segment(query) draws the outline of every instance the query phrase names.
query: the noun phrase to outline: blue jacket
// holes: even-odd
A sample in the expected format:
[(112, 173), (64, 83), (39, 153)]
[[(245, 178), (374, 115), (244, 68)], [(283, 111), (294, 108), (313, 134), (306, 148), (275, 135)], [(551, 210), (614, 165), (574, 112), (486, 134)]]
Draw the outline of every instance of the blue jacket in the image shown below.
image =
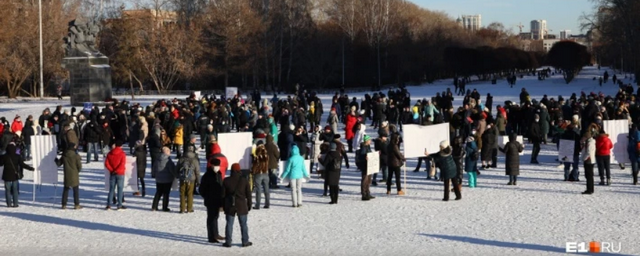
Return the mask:
[(309, 175), (306, 170), (304, 159), (300, 154), (299, 148), (295, 144), (291, 150), (291, 157), (288, 159), (286, 167), (281, 176), (281, 178), (286, 179), (292, 180), (296, 179), (309, 178)]
[(268, 120), (270, 125), (270, 133), (273, 137), (274, 139), (274, 141), (277, 145), (278, 139), (278, 130), (277, 125), (272, 117), (271, 116)]
[(478, 148), (475, 141), (471, 141), (473, 142), (467, 142), (466, 145), (465, 149), (466, 153), (465, 162), (465, 172), (478, 172), (477, 165), (478, 160), (473, 161), (472, 162), (471, 157), (477, 150), (478, 152)]
[(631, 162), (640, 162), (640, 154), (638, 154), (637, 145), (639, 141), (640, 143), (640, 131), (636, 130), (631, 130), (629, 134), (629, 141), (627, 150), (628, 152), (629, 158)]
[(429, 118), (429, 121), (433, 122), (434, 120), (434, 116), (435, 114), (439, 114), (439, 111), (432, 105), (434, 104), (429, 104), (427, 107), (426, 105), (423, 111), (423, 115), (426, 117), (427, 115), (431, 116)]

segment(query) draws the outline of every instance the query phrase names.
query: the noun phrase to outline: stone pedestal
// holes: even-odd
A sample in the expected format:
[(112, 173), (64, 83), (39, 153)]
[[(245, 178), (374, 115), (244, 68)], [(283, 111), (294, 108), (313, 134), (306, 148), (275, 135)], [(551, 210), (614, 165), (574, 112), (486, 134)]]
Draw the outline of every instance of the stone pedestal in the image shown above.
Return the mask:
[(84, 57), (65, 57), (62, 62), (62, 67), (66, 69), (70, 72), (70, 92), (71, 104), (74, 106), (82, 106), (86, 102), (96, 103), (103, 102), (112, 97), (111, 70), (108, 58), (103, 56), (88, 56)]

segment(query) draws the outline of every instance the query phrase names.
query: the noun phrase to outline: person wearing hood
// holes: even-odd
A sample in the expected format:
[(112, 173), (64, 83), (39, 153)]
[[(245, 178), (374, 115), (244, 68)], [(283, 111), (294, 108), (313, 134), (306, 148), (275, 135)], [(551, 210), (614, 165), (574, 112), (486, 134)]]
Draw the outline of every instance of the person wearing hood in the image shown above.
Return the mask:
[(531, 164), (539, 164), (537, 158), (539, 154), (540, 150), (540, 146), (543, 139), (543, 135), (540, 121), (540, 117), (537, 113), (534, 116), (534, 122), (530, 124), (529, 133), (529, 139), (533, 145), (531, 159)]
[(76, 153), (77, 143), (77, 136), (74, 142), (73, 137), (75, 134), (71, 128), (67, 126), (69, 133), (74, 133), (67, 137), (71, 138), (67, 139), (66, 146), (62, 148), (63, 152), (62, 157), (62, 161), (55, 163), (59, 166), (64, 165), (63, 171), (64, 177), (64, 185), (62, 197), (62, 209), (66, 209), (67, 202), (69, 190), (71, 188), (73, 188), (75, 209), (81, 209), (79, 201), (79, 172), (81, 171), (82, 167), (81, 159), (80, 155)]
[(22, 169), (26, 169), (32, 171), (34, 170), (34, 168), (24, 163), (24, 161), (21, 156), (17, 154), (17, 147), (13, 144), (9, 144), (6, 149), (6, 153), (0, 157), (0, 167), (4, 166), (4, 170), (2, 174), (2, 180), (4, 181), (5, 189), (5, 195), (7, 207), (11, 207), (15, 208), (19, 207), (19, 200), (18, 202), (19, 195), (18, 190), (19, 184), (19, 180), (23, 177)]
[(264, 208), (268, 209), (270, 205), (269, 175), (269, 156), (265, 145), (259, 142), (253, 155), (253, 161), (251, 169), (251, 174), (253, 175), (254, 183), (255, 187), (256, 201), (255, 205), (253, 209), (259, 210), (261, 202), (261, 194), (264, 189), (265, 200), (265, 204)]
[(28, 118), (26, 122), (24, 127), (23, 127), (21, 135), (24, 143), (23, 160), (24, 158), (27, 162), (31, 160), (31, 136), (37, 135), (36, 134), (36, 129), (34, 123), (32, 119)]
[(349, 153), (353, 152), (353, 140), (355, 136), (354, 132), (354, 128), (357, 122), (356, 112), (354, 107), (352, 107), (350, 112), (347, 115), (345, 119), (345, 137), (348, 143), (348, 151)]
[(610, 170), (611, 152), (613, 145), (610, 139), (608, 134), (603, 130), (602, 129), (596, 139), (596, 161), (601, 182), (600, 181), (599, 185), (605, 185), (605, 172), (606, 174), (606, 184), (607, 186), (611, 185), (611, 174)]
[(456, 196), (455, 200), (461, 200), (461, 196), (460, 187), (458, 183), (456, 167), (456, 165), (452, 155), (452, 149), (450, 145), (448, 140), (442, 140), (439, 145), (440, 151), (436, 153), (430, 154), (425, 150), (425, 156), (430, 160), (436, 162), (436, 165), (440, 167), (441, 171), (441, 177), (444, 181), (444, 196), (443, 201), (448, 201), (451, 188), (450, 187), (450, 183), (453, 183), (453, 189)]
[(397, 194), (401, 196), (406, 194), (402, 191), (401, 182), (401, 174), (400, 170), (406, 160), (402, 154), (399, 149), (399, 134), (395, 133), (390, 136), (392, 137), (388, 146), (388, 164), (389, 174), (387, 182), (387, 195), (389, 195), (391, 191), (392, 179), (395, 176), (396, 185), (397, 189)]
[(234, 163), (231, 168), (231, 174), (229, 178), (225, 179), (223, 183), (224, 195), (224, 212), (226, 216), (225, 242), (223, 246), (228, 248), (231, 247), (233, 232), (233, 226), (235, 217), (237, 214), (240, 224), (242, 239), (242, 247), (250, 247), (252, 244), (249, 240), (248, 228), (247, 224), (248, 214), (251, 209), (252, 202), (251, 189), (248, 180), (243, 177), (239, 163)]
[(200, 180), (200, 164), (196, 154), (195, 153), (195, 146), (189, 146), (181, 159), (178, 162), (177, 166), (178, 174), (180, 181), (180, 213), (193, 213), (193, 199), (194, 189), (199, 186)]
[(584, 165), (586, 182), (587, 186), (586, 190), (581, 194), (590, 195), (594, 193), (594, 167), (596, 155), (596, 139), (595, 141), (592, 135), (592, 132), (590, 129), (586, 131), (581, 140), (581, 144), (583, 145), (582, 156), (583, 163)]
[(226, 157), (222, 152), (220, 147), (217, 143), (213, 143), (211, 146), (211, 154), (212, 154), (208, 159), (208, 166), (211, 166), (213, 159), (218, 159), (220, 162), (220, 173), (223, 180), (225, 179), (228, 166), (228, 161)]
[(302, 207), (302, 192), (301, 192), (303, 180), (310, 178), (309, 172), (308, 174), (304, 163), (304, 158), (300, 155), (300, 151), (296, 145), (294, 145), (291, 150), (291, 157), (288, 159), (287, 164), (280, 178), (284, 180), (284, 184), (290, 182), (292, 190), (292, 207)]
[(519, 175), (520, 155), (519, 155), (524, 149), (523, 145), (517, 141), (517, 134), (513, 133), (509, 135), (509, 141), (505, 144), (504, 148), (498, 149), (505, 154), (505, 173), (509, 176), (510, 182), (506, 185), (517, 185), (517, 176)]
[(341, 154), (338, 150), (338, 147), (336, 143), (330, 143), (329, 147), (330, 151), (323, 157), (319, 156), (318, 157), (321, 163), (325, 168), (324, 173), (325, 179), (325, 183), (329, 188), (329, 192), (331, 200), (330, 204), (338, 204), (339, 186), (339, 182), (341, 174), (341, 170), (342, 160)]
[[(356, 164), (362, 173), (361, 174), (361, 193), (363, 201), (368, 201), (376, 197), (371, 196), (370, 187), (372, 180), (372, 175), (368, 175), (368, 171), (367, 169), (369, 160), (367, 154), (372, 152), (371, 147), (371, 139), (369, 135), (364, 135), (364, 136), (357, 152), (356, 153), (356, 160), (357, 158)], [(377, 182), (374, 184), (377, 185)]]
[(207, 219), (206, 221), (207, 225), (208, 243), (218, 243), (226, 238), (219, 235), (218, 222), (220, 211), (224, 204), (224, 195), (223, 180), (220, 171), (220, 159), (213, 159), (211, 166), (208, 167), (205, 173), (202, 177), (200, 186), (199, 187), (199, 192), (204, 200), (204, 204), (207, 209)]
[(493, 162), (493, 156), (494, 150), (497, 146), (497, 129), (493, 125), (489, 123), (486, 129), (482, 135), (482, 141), (483, 141), (481, 153), (482, 169), (490, 169), (492, 165), (497, 164)]
[(123, 210), (127, 208), (123, 204), (123, 198), (124, 180), (126, 161), (126, 155), (122, 149), (123, 141), (121, 140), (117, 140), (113, 149), (109, 152), (105, 161), (105, 169), (110, 173), (109, 184), (110, 184), (109, 193), (107, 200), (106, 210), (111, 210), (110, 202), (114, 195), (114, 191), (117, 184), (117, 210)]
[(278, 189), (279, 187), (277, 184), (278, 176), (277, 178), (279, 159), (280, 161), (280, 152), (276, 143), (273, 136), (269, 134), (266, 139), (265, 149), (266, 149), (269, 161), (268, 167), (269, 169), (269, 184), (270, 189)]
[(12, 131), (15, 135), (16, 132), (22, 132), (22, 130), (24, 126), (22, 120), (21, 122), (21, 117), (18, 115), (16, 115), (12, 124), (11, 125), (11, 133)]
[(163, 200), (162, 205), (162, 211), (166, 212), (170, 212), (170, 209), (168, 208), (169, 202), (169, 195), (171, 190), (172, 184), (175, 179), (176, 175), (176, 168), (174, 162), (170, 159), (171, 150), (167, 147), (162, 147), (162, 154), (159, 155), (155, 161), (152, 168), (152, 175), (156, 180), (156, 192), (152, 204), (152, 211), (158, 211), (158, 204), (161, 196)]
[[(479, 151), (476, 143), (474, 137), (469, 136), (466, 143), (465, 150), (465, 172), (467, 172), (469, 177), (469, 188), (475, 188), (477, 183), (477, 179), (478, 171), (477, 164)], [(483, 152), (484, 154), (484, 149)]]
[(631, 163), (633, 183), (633, 185), (637, 185), (638, 181), (638, 176), (640, 161), (640, 132), (636, 124), (633, 124), (631, 129), (629, 133), (628, 139), (629, 141), (627, 151), (628, 151), (629, 159)]

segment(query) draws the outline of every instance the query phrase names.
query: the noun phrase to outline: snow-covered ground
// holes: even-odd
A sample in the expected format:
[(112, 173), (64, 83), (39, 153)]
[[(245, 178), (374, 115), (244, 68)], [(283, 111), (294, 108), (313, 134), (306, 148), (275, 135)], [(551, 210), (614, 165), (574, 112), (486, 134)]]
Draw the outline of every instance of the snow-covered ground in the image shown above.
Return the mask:
[[(613, 185), (596, 187), (595, 195), (585, 196), (580, 194), (585, 188), (584, 178), (574, 183), (563, 182), (563, 171), (557, 168), (555, 145), (543, 146), (539, 165), (528, 165), (531, 148), (529, 144), (521, 161), (521, 175), (517, 186), (508, 186), (501, 155), (499, 168), (481, 172), (476, 189), (463, 188), (461, 201), (442, 202), (443, 183), (426, 180), (426, 172), (412, 173), (417, 161), (408, 161), (407, 196), (386, 195), (386, 186), (372, 187), (372, 192), (376, 199), (366, 202), (360, 200), (360, 174), (353, 169), (343, 169), (339, 205), (328, 205), (329, 199), (322, 197), (322, 182), (318, 178), (303, 186), (304, 207), (292, 209), (289, 189), (271, 190), (272, 209), (252, 210), (249, 215), (249, 232), (253, 247), (239, 248), (240, 232), (237, 222), (234, 233), (234, 249), (206, 243), (206, 212), (201, 200), (197, 195), (195, 214), (178, 215), (178, 192), (173, 191), (170, 206), (174, 213), (150, 212), (155, 183), (147, 176), (147, 198), (126, 196), (127, 211), (104, 211), (107, 194), (104, 188), (102, 163), (87, 164), (81, 174), (81, 203), (85, 208), (81, 210), (59, 210), (61, 187), (57, 188), (55, 199), (53, 186), (44, 184), (38, 192), (36, 202), (31, 202), (32, 178), (28, 171), (21, 185), (20, 208), (7, 208), (0, 204), (0, 255), (101, 255), (105, 253), (122, 253), (134, 255), (253, 255), (524, 255), (557, 255), (565, 253), (565, 242), (601, 241), (621, 243), (624, 255), (640, 255), (638, 236), (640, 232), (640, 188), (631, 185), (630, 168), (622, 171), (616, 167), (612, 169)], [(602, 91), (607, 94), (614, 94), (618, 88), (610, 83), (600, 88), (592, 79), (599, 71), (589, 68), (568, 86), (559, 75), (540, 82), (534, 76), (518, 80), (517, 86), (511, 89), (504, 80), (495, 85), (477, 82), (467, 85), (468, 89), (477, 88), (483, 96), (488, 92), (492, 94), (496, 105), (508, 100), (517, 100), (520, 89), (525, 86), (533, 98), (567, 96), (573, 93)], [(0, 115), (11, 120), (16, 113), (24, 117), (30, 113), (37, 117), (45, 106), (53, 107), (60, 103), (54, 100), (0, 103)], [(409, 89), (413, 99), (430, 97), (451, 87), (450, 80)], [(224, 217), (220, 217), (220, 232), (224, 236)], [(332, 95), (322, 95), (326, 108)], [(137, 102), (149, 103), (155, 98), (143, 98)], [(463, 98), (456, 97), (457, 106)]]

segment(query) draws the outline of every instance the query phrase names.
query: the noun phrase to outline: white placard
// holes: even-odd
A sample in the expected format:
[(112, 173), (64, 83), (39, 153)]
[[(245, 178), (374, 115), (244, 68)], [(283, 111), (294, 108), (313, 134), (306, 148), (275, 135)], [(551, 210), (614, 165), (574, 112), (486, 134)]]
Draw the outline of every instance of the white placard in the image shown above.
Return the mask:
[(629, 125), (628, 120), (615, 120), (603, 121), (603, 130), (608, 134), (613, 146), (611, 153), (611, 163), (628, 163), (630, 162), (627, 150), (628, 144), (629, 129)]
[(561, 162), (565, 162), (572, 163), (574, 158), (575, 145), (575, 141), (571, 140), (559, 140), (559, 145), (558, 158)]
[(228, 163), (228, 169), (235, 163), (239, 163), (242, 170), (246, 170), (250, 169), (251, 165), (251, 151), (253, 144), (253, 134), (250, 132), (240, 132), (238, 133), (219, 133), (218, 136), (218, 142), (217, 142), (221, 149), (222, 154), (226, 156)]
[[(498, 144), (500, 148), (504, 148), (505, 145), (508, 141), (509, 143), (509, 136), (498, 136)], [(517, 136), (516, 139), (516, 141), (520, 142), (521, 146), (522, 144), (524, 149), (525, 146), (523, 136)], [(524, 155), (524, 150), (519, 154), (520, 155)]]
[[(277, 177), (280, 178), (283, 173), (285, 168), (286, 168), (287, 162), (288, 161), (279, 161), (279, 164)], [(304, 160), (305, 170), (308, 177), (310, 177), (310, 160)], [(288, 184), (290, 180), (286, 179), (280, 179), (281, 184)], [(303, 178), (303, 182), (307, 182), (310, 180), (305, 178), (304, 180)]]
[(232, 98), (238, 93), (238, 88), (236, 87), (226, 87), (225, 90), (225, 96), (227, 99)]
[[(127, 156), (126, 159), (125, 171), (124, 180), (124, 186), (123, 191), (130, 192), (138, 192), (137, 181), (138, 177), (137, 176), (137, 167), (136, 158), (132, 156)], [(110, 175), (108, 170), (105, 169), (104, 174), (105, 172), (105, 190), (109, 190)]]
[(378, 173), (380, 169), (380, 164), (379, 166), (380, 160), (380, 156), (379, 151), (375, 151), (373, 152), (367, 153), (367, 175), (370, 175)]
[(34, 184), (44, 184), (42, 183), (54, 184), (58, 182), (58, 166), (56, 165), (54, 160), (57, 156), (57, 143), (54, 135), (37, 135), (31, 136), (31, 153), (34, 171), (33, 178)]
[(403, 125), (403, 131), (404, 153), (405, 158), (409, 158), (424, 157), (425, 147), (428, 152), (438, 152), (440, 143), (442, 140), (450, 141), (450, 132), (449, 123), (441, 123), (443, 124), (438, 124), (426, 126), (418, 125)]
[(194, 91), (193, 93), (195, 97), (195, 99), (199, 101), (201, 98), (201, 91)]

